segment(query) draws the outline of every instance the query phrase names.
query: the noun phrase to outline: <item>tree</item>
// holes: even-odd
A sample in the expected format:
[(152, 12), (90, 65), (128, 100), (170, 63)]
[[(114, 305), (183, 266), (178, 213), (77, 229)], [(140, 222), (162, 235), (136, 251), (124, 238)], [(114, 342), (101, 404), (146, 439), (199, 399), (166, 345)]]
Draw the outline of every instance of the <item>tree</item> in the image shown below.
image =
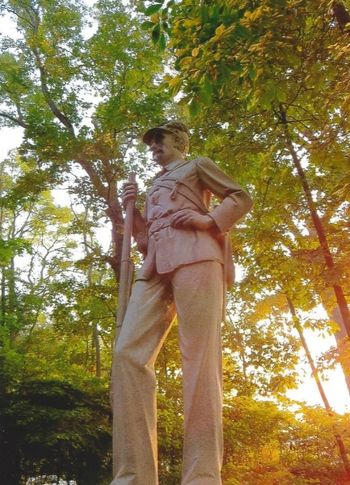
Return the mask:
[[(159, 83), (157, 76), (161, 68), (157, 51), (150, 49), (146, 35), (139, 28), (138, 20), (126, 6), (107, 0), (97, 2), (94, 12), (95, 33), (89, 37), (83, 34), (89, 12), (84, 3), (66, 0), (45, 2), (29, 0), (25, 2), (5, 1), (0, 4), (14, 19), (20, 35), (19, 40), (3, 39), (0, 60), (1, 83), (0, 100), (3, 108), (0, 113), (4, 125), (24, 127), (24, 141), (21, 148), (22, 156), (34, 160), (36, 165), (26, 179), (38, 178), (41, 183), (36, 183), (37, 192), (46, 186), (51, 186), (79, 167), (87, 175), (80, 177), (79, 192), (92, 207), (103, 207), (112, 225), (113, 250), (101, 258), (110, 264), (114, 272), (116, 285), (119, 279), (123, 220), (122, 209), (118, 199), (118, 183), (125, 178), (128, 168), (136, 165), (132, 160), (138, 146), (135, 140), (148, 123), (160, 121), (167, 99), (157, 87)], [(137, 171), (142, 173), (145, 158), (141, 155), (141, 163), (137, 163)], [(98, 355), (98, 334), (95, 326), (94, 346)], [(92, 275), (90, 266), (88, 270), (90, 282)]]
[[(55, 473), (59, 476), (76, 478), (86, 483), (101, 482), (109, 473), (110, 445), (110, 414), (108, 402), (108, 368), (104, 373), (104, 379), (94, 380), (90, 358), (86, 358), (84, 338), (91, 337), (91, 327), (85, 328), (80, 321), (78, 329), (74, 319), (66, 321), (67, 313), (61, 312), (61, 305), (69, 307), (74, 304), (85, 319), (91, 322), (91, 315), (86, 316), (86, 287), (84, 301), (79, 301), (83, 294), (84, 275), (77, 272), (80, 262), (73, 253), (77, 245), (73, 232), (74, 214), (68, 207), (56, 207), (49, 192), (45, 191), (33, 197), (24, 192), (17, 198), (18, 181), (32, 168), (15, 154), (0, 164), (1, 176), (0, 220), (2, 251), (1, 266), (0, 375), (0, 393), (1, 475), (7, 483), (21, 483), (30, 476)], [(101, 297), (105, 274), (100, 270), (100, 288), (95, 288), (90, 280), (88, 290), (93, 291)], [(77, 287), (82, 290), (76, 294), (67, 291)], [(111, 343), (109, 338), (106, 346), (109, 356)], [(114, 319), (111, 311), (110, 328)], [(113, 276), (109, 274), (114, 289)], [(100, 310), (100, 320), (104, 316)]]
[[(108, 260), (118, 278), (121, 244), (122, 211), (117, 196), (117, 182), (124, 178), (128, 164), (128, 153), (135, 144), (134, 140), (144, 127), (161, 116), (165, 100), (157, 86), (157, 74), (159, 70), (159, 56), (154, 49), (148, 49), (146, 36), (138, 28), (137, 19), (132, 17), (126, 7), (107, 1), (98, 2), (94, 12), (96, 31), (91, 37), (83, 36), (89, 13), (83, 2), (60, 1), (40, 2), (33, 1), (23, 2), (11, 1), (2, 3), (3, 10), (9, 12), (16, 23), (20, 36), (18, 41), (3, 37), (0, 62), (1, 82), (0, 100), (3, 108), (0, 114), (3, 125), (24, 127), (24, 140), (21, 150), (23, 156), (30, 157), (38, 163), (29, 177), (38, 176), (41, 183), (39, 188), (58, 180), (63, 174), (71, 171), (74, 164), (80, 166), (88, 177), (81, 179), (80, 189), (83, 193), (88, 179), (88, 194), (91, 204), (102, 204), (112, 223), (115, 255), (109, 255)], [(138, 170), (142, 170), (142, 158)]]
[(72, 215), (68, 209), (55, 206), (49, 193), (44, 191), (35, 201), (26, 198), (24, 193), (22, 199), (15, 199), (12, 192), (17, 182), (30, 168), (27, 163), (23, 163), (14, 155), (12, 159), (0, 163), (2, 178), (0, 205), (0, 234), (2, 246), (1, 283), (1, 334), (3, 369), (10, 382), (23, 371), (25, 354), (18, 353), (19, 346), (28, 350), (28, 344), (37, 328), (45, 326), (45, 315), (49, 304), (48, 299), (52, 284), (65, 276), (63, 261), (71, 256), (71, 252), (75, 247), (75, 242), (67, 234)]
[(110, 454), (110, 414), (108, 400), (104, 389), (96, 385), (96, 389), (84, 390), (63, 382), (50, 380), (44, 381), (29, 380), (14, 387), (0, 397), (1, 419), (0, 423), (1, 439), (1, 479), (8, 483), (25, 483), (30, 477), (42, 475), (53, 475), (68, 480), (74, 479), (85, 484), (108, 483)]
[[(287, 292), (298, 309), (309, 311), (321, 300), (331, 313), (335, 305), (328, 289), (337, 284), (348, 293), (347, 177), (349, 145), (346, 92), (349, 78), (348, 39), (329, 14), (327, 2), (265, 1), (256, 5), (249, 1), (158, 2), (142, 8), (150, 16), (144, 23), (160, 51), (151, 46), (141, 14), (113, 2), (100, 0), (92, 11), (79, 1), (1, 1), (1, 5), (17, 23), (19, 40), (2, 37), (0, 61), (2, 124), (22, 127), (25, 139), (11, 169), (3, 166), (7, 187), (2, 186), (1, 226), (2, 284), (1, 370), (2, 404), (8, 423), (24, 438), (5, 475), (17, 468), (22, 474), (52, 473), (51, 462), (61, 476), (78, 477), (88, 484), (89, 467), (82, 459), (85, 447), (96, 467), (94, 483), (104, 480), (107, 464), (95, 446), (108, 453), (108, 424), (104, 417), (110, 363), (123, 218), (116, 190), (130, 167), (145, 175), (145, 155), (134, 139), (147, 124), (160, 122), (168, 114), (190, 110), (192, 117), (192, 155), (206, 153), (251, 191), (255, 200), (255, 212), (242, 223), (231, 239), (238, 263), (243, 267), (243, 280), (229, 296), (229, 317), (224, 330), (225, 414), (225, 482), (235, 484), (307, 484), (312, 479), (331, 484), (344, 479), (333, 439), (335, 431), (343, 436), (345, 447), (349, 447), (348, 417), (331, 416), (320, 409), (301, 408), (293, 414), (283, 409), (285, 391), (295, 385), (298, 342), (285, 311)], [(158, 359), (160, 478), (164, 484), (178, 483), (181, 464), (181, 366), (174, 332)], [(320, 218), (335, 267), (327, 270), (310, 215), (310, 202)], [(56, 208), (47, 189), (65, 183), (74, 199), (71, 209)], [(102, 248), (94, 236), (108, 216), (112, 224), (114, 250)], [(178, 75), (167, 74), (167, 85), (161, 82), (168, 37)], [(92, 412), (98, 416), (102, 434), (90, 434)], [(329, 332), (329, 322), (309, 320), (308, 324)], [(183, 99), (177, 108), (167, 102), (175, 92)], [(53, 401), (71, 403), (69, 410), (52, 405)], [(49, 436), (42, 437), (43, 422), (48, 423)], [(24, 222), (31, 232), (15, 233)], [(72, 254), (73, 245), (81, 249), (78, 257)], [(67, 429), (62, 430), (56, 418), (61, 417)], [(25, 422), (19, 422), (17, 411), (25, 415)], [(308, 187), (299, 183), (304, 174)], [(58, 429), (63, 440), (54, 440)], [(94, 20), (86, 31), (88, 16)], [(49, 256), (44, 251), (53, 244)]]
[[(240, 131), (250, 125), (251, 138), (268, 150), (270, 142), (279, 158), (285, 155), (292, 161), (300, 179), (309, 211), (328, 270), (334, 274), (337, 269), (307, 176), (301, 162), (302, 156), (321, 170), (326, 170), (319, 159), (320, 146), (327, 144), (327, 150), (332, 152), (338, 163), (337, 174), (333, 174), (336, 186), (340, 181), (340, 167), (348, 164), (345, 156), (348, 139), (342, 115), (344, 104), (339, 92), (334, 91), (335, 80), (340, 70), (348, 72), (348, 60), (343, 57), (336, 62), (330, 53), (331, 44), (336, 40), (338, 33), (330, 28), (325, 1), (320, 15), (318, 3), (286, 1), (277, 5), (269, 1), (254, 7), (248, 2), (219, 2), (196, 5), (185, 1), (164, 6), (152, 19), (154, 26), (161, 29), (165, 19), (170, 18), (170, 44), (177, 59), (175, 66), (179, 72), (178, 76), (169, 79), (169, 84), (173, 91), (182, 88), (185, 94), (184, 101), (189, 103), (193, 115), (199, 115), (199, 102), (209, 105), (219, 103), (221, 127), (225, 122)], [(339, 276), (332, 284), (336, 300), (348, 335), (350, 335), (350, 315)], [(335, 137), (336, 133), (345, 135), (342, 145)], [(200, 119), (206, 116), (213, 117), (206, 110), (201, 112)]]

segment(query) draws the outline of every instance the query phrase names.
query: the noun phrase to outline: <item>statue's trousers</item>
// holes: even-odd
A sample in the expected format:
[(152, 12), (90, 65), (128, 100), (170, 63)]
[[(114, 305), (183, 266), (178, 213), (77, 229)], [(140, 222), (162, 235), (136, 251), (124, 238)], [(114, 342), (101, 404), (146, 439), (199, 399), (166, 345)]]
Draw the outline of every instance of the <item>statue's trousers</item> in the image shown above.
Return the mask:
[(116, 380), (114, 391), (114, 423), (116, 427), (117, 471), (111, 485), (158, 485), (157, 456), (156, 382), (154, 367), (157, 355), (170, 329), (173, 318), (177, 313), (179, 332), (179, 343), (182, 359), (184, 390), (184, 439), (182, 485), (221, 485), (220, 475), (223, 451), (222, 424), (222, 381), (221, 328), (223, 293), (223, 274), (222, 265), (215, 261), (204, 261), (184, 266), (167, 275), (156, 275), (147, 281), (136, 281), (117, 343), (115, 361)]

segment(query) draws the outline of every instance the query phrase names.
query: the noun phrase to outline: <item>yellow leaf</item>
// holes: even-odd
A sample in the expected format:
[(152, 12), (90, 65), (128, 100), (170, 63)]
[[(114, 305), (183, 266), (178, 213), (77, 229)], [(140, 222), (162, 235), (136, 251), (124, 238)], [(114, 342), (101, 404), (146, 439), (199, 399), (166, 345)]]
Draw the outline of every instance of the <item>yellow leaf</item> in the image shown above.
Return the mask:
[(189, 66), (192, 62), (192, 57), (187, 56), (182, 59), (181, 58), (180, 65), (181, 67), (185, 67)]
[(153, 14), (150, 18), (151, 20), (154, 24), (158, 23), (159, 19), (159, 13), (157, 13)]
[(226, 29), (224, 25), (222, 23), (220, 26), (216, 28), (215, 33), (215, 35), (220, 36), (224, 33)]
[(181, 82), (181, 78), (177, 76), (178, 77), (175, 77), (170, 80), (169, 81), (169, 86), (173, 87), (177, 87)]
[(244, 18), (252, 22), (257, 20), (263, 15), (264, 11), (264, 7), (262, 6), (261, 6), (256, 9), (252, 11), (246, 11), (244, 15)]
[(171, 91), (174, 96), (180, 91), (181, 87), (182, 81), (181, 77), (177, 76), (170, 80), (169, 80), (168, 84)]
[(193, 18), (191, 19), (186, 19), (183, 23), (183, 24), (186, 28), (190, 28), (199, 25), (201, 23), (199, 18)]
[(197, 57), (199, 53), (199, 48), (197, 47), (192, 50), (192, 55), (193, 57)]
[(226, 28), (222, 23), (220, 26), (216, 28), (215, 32), (215, 36), (214, 39), (217, 40), (221, 38), (224, 34), (226, 32)]

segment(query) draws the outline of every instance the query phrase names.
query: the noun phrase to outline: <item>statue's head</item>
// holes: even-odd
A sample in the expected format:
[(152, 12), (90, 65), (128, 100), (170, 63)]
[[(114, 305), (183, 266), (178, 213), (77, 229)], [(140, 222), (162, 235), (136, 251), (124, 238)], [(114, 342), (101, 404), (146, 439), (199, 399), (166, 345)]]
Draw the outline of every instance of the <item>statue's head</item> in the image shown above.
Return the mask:
[(150, 146), (152, 142), (159, 134), (163, 133), (167, 133), (172, 135), (174, 139), (174, 146), (184, 155), (188, 154), (189, 148), (189, 131), (185, 124), (177, 121), (170, 121), (168, 122), (150, 129), (144, 134), (142, 139), (146, 144)]

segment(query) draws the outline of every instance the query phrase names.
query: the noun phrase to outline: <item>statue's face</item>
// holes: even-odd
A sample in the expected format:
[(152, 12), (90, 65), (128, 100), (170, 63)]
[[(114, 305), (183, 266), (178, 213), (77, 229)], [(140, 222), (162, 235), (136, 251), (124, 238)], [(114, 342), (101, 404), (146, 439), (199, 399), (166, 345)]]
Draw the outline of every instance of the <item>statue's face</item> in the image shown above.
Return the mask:
[(182, 159), (183, 155), (176, 147), (175, 139), (172, 134), (163, 132), (158, 132), (154, 137), (151, 142), (150, 147), (151, 153), (152, 151), (153, 160), (157, 163), (162, 166), (166, 165), (172, 161)]

